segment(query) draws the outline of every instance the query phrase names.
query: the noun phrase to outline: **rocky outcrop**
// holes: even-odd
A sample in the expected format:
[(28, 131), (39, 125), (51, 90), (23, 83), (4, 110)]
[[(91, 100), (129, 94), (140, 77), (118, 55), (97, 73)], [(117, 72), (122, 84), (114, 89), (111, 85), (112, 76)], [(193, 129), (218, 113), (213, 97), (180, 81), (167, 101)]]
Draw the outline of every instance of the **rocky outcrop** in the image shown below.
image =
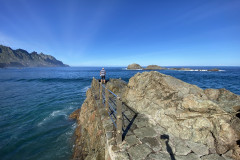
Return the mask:
[(77, 127), (75, 132), (76, 138), (73, 159), (83, 160), (84, 159), (98, 159), (100, 160), (105, 159), (105, 146), (106, 140), (103, 131), (102, 123), (99, 112), (98, 112), (96, 103), (92, 93), (92, 89), (89, 89), (86, 94), (87, 97), (81, 107), (81, 111), (79, 113), (77, 117)]
[(72, 113), (69, 115), (69, 119), (77, 120), (80, 112), (81, 110), (82, 109), (78, 109), (76, 110)]
[(166, 68), (161, 67), (157, 65), (149, 65), (145, 68), (143, 69), (148, 70), (165, 70)]
[(213, 69), (209, 69), (206, 71), (219, 71), (219, 69), (215, 68)]
[(106, 87), (117, 95), (121, 97), (122, 97), (122, 93), (124, 93), (126, 88), (127, 84), (126, 82), (120, 79), (110, 79), (106, 85)]
[[(141, 74), (139, 73), (130, 79), (123, 97), (124, 101), (131, 107), (140, 113), (148, 116), (151, 124), (160, 126), (166, 129), (167, 132), (179, 138), (206, 145), (209, 149), (209, 153), (223, 155), (227, 153), (232, 157), (236, 159), (240, 159), (240, 148), (238, 147), (236, 142), (240, 139), (240, 132), (237, 125), (240, 121), (235, 115), (230, 113), (231, 109), (222, 109), (230, 107), (233, 108), (240, 105), (238, 99), (240, 97), (229, 92), (228, 90), (226, 95), (224, 90), (215, 91), (211, 90), (203, 90), (196, 86), (184, 82), (178, 79), (156, 72), (145, 72)], [(233, 103), (232, 99), (237, 99)]]
[(190, 68), (167, 68), (170, 70), (176, 70), (185, 71), (189, 71), (193, 69)]
[[(92, 86), (86, 93), (87, 97), (82, 106), (80, 112), (76, 111), (72, 116), (77, 118), (76, 139), (75, 146), (74, 159), (164, 159), (203, 159), (220, 159), (225, 160), (233, 159), (240, 160), (240, 149), (239, 145), (240, 141), (240, 119), (236, 117), (236, 113), (240, 108), (240, 96), (236, 95), (225, 89), (208, 89), (204, 90), (194, 85), (189, 84), (175, 78), (160, 73), (155, 71), (149, 72), (138, 73), (130, 79), (128, 84), (120, 79), (110, 79), (106, 85), (106, 87), (118, 95), (122, 97), (123, 103), (131, 109), (129, 110), (124, 109), (124, 114), (131, 119), (137, 115), (125, 136), (124, 140), (121, 145), (116, 145), (116, 131), (112, 122), (107, 113), (106, 108), (102, 106), (102, 101), (99, 100), (97, 88), (94, 95), (93, 86), (97, 86), (97, 81), (92, 81)], [(126, 118), (122, 121), (127, 124)]]
[(240, 110), (240, 96), (233, 93), (225, 89), (207, 89), (203, 92), (207, 95), (208, 99), (216, 103), (225, 111), (229, 113), (234, 113)]
[(69, 66), (64, 64), (63, 63), (52, 56), (43, 54), (43, 53), (38, 54), (37, 52), (28, 53), (28, 52), (22, 49), (20, 49), (14, 50), (9, 47), (8, 47), (1, 45), (0, 46), (0, 68), (7, 67), (64, 67)]
[(128, 65), (127, 69), (134, 70), (139, 70), (144, 69), (138, 64), (134, 63), (129, 65)]

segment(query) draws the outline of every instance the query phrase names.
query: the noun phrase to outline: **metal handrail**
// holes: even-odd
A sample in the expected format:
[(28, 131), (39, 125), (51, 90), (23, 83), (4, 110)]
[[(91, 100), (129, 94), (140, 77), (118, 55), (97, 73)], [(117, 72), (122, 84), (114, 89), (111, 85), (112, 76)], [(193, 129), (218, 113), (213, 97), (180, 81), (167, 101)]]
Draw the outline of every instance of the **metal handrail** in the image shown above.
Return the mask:
[[(111, 91), (112, 90), (106, 89), (116, 97), (119, 97)], [(107, 88), (103, 85), (102, 83), (102, 87), (105, 88)]]
[[(98, 82), (98, 86), (97, 83), (97, 81), (95, 81), (96, 90), (99, 90), (101, 103), (101, 106), (105, 106), (109, 116), (115, 127), (117, 132), (116, 131), (117, 142), (118, 144), (122, 143), (123, 136), (124, 138), (126, 134), (134, 120), (136, 116), (136, 114), (133, 118), (129, 117), (124, 113), (128, 107), (126, 105), (121, 99), (121, 98), (106, 87), (107, 86), (103, 84)], [(131, 112), (135, 112), (133, 110), (129, 108)], [(125, 120), (127, 120), (126, 125), (125, 124)], [(114, 96), (112, 96), (108, 93), (110, 93)], [(122, 109), (126, 107), (126, 109)]]
[(111, 103), (108, 102), (108, 103), (113, 111), (115, 112), (113, 113), (117, 113), (117, 112), (113, 107), (111, 104)]
[(111, 114), (108, 112), (109, 116), (111, 119), (115, 127), (117, 128), (117, 126), (115, 122), (112, 118)]

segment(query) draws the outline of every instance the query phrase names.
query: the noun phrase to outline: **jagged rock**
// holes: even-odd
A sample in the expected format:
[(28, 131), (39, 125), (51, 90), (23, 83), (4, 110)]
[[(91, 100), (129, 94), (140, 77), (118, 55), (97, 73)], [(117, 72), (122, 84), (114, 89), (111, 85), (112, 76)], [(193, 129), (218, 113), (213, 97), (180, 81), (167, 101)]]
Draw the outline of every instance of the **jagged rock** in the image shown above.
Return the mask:
[(28, 52), (22, 49), (20, 49), (14, 50), (9, 47), (8, 47), (1, 45), (0, 46), (0, 68), (5, 67), (67, 67), (68, 65), (63, 64), (63, 63), (52, 56), (50, 55), (46, 55), (42, 53), (38, 54), (37, 52), (28, 53)]
[[(239, 141), (240, 137), (239, 126), (240, 121), (232, 112), (238, 108), (238, 101), (239, 97), (226, 90), (203, 90), (196, 86), (184, 82), (175, 78), (156, 72), (145, 72), (141, 74), (139, 73), (130, 79), (128, 85), (120, 80), (113, 80), (108, 82), (107, 87), (122, 95), (122, 100), (132, 109), (138, 112), (137, 116), (126, 136), (124, 141), (120, 146), (116, 146), (116, 142), (114, 139), (116, 133), (113, 130), (113, 125), (106, 112), (105, 108), (99, 107), (101, 102), (93, 100), (99, 96), (92, 96), (92, 88), (87, 91), (87, 97), (82, 106), (81, 111), (78, 117), (78, 123), (76, 131), (77, 138), (74, 158), (77, 159), (91, 158), (96, 159), (104, 159), (104, 152), (106, 159), (108, 152), (112, 159), (174, 159), (178, 160), (187, 159), (199, 159), (200, 156), (203, 159), (214, 159), (226, 157), (226, 159), (239, 159), (240, 155)], [(226, 110), (227, 106), (235, 108)], [(127, 115), (131, 115), (131, 112), (126, 112)], [(95, 106), (97, 102), (99, 106)], [(121, 157), (118, 153), (122, 153)], [(104, 130), (107, 133), (103, 134)], [(97, 85), (92, 83), (93, 86)]]
[[(151, 119), (150, 122), (155, 125), (158, 124), (167, 130), (167, 132), (182, 139), (188, 140), (205, 145), (213, 152), (217, 152), (218, 154), (222, 154), (229, 150), (237, 151), (235, 155), (239, 153), (235, 148), (236, 142), (240, 137), (239, 131), (231, 124), (231, 121), (236, 120), (236, 117), (223, 110), (221, 106), (210, 98), (203, 90), (196, 86), (184, 82), (178, 79), (153, 71), (151, 72), (145, 72), (137, 74), (129, 80), (128, 86), (123, 96), (123, 100), (131, 107), (141, 114), (145, 114)], [(227, 99), (224, 99), (226, 105), (231, 104), (231, 100)], [(204, 152), (204, 156), (208, 152)]]
[(129, 65), (128, 65), (127, 69), (135, 70), (142, 69), (144, 69), (138, 64), (134, 63)]
[(233, 93), (225, 89), (207, 89), (203, 91), (207, 96), (209, 99), (209, 100), (213, 101), (219, 105), (223, 110), (229, 113), (233, 113), (238, 111), (239, 109), (240, 111), (240, 96)]
[(123, 92), (125, 91), (125, 87), (127, 86), (127, 83), (124, 81), (120, 79), (111, 79), (107, 82), (106, 86), (107, 88), (117, 95), (121, 97)]
[(68, 116), (70, 117), (68, 118), (73, 119), (77, 119), (81, 109), (78, 109), (76, 110)]
[(166, 68), (161, 67), (157, 65), (149, 65), (144, 69), (147, 70), (165, 70)]
[(103, 129), (104, 129), (98, 110), (96, 110), (96, 103), (93, 96), (92, 95), (92, 90), (90, 89), (86, 92), (87, 97), (81, 107), (81, 110), (77, 119), (77, 126), (75, 134), (76, 134), (76, 138), (74, 152), (73, 159), (79, 159), (79, 160), (96, 158), (97, 159), (104, 159), (105, 157), (105, 149), (106, 137), (105, 137)]

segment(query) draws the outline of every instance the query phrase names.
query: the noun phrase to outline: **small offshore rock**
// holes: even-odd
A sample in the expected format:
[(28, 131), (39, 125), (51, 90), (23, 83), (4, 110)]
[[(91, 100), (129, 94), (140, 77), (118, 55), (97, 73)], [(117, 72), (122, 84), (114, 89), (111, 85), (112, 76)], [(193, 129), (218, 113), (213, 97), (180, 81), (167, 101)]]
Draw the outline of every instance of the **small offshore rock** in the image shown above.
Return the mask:
[(78, 116), (81, 110), (82, 109), (78, 109), (76, 110), (72, 113), (69, 115), (69, 119), (77, 119)]
[(137, 70), (140, 69), (144, 69), (138, 64), (134, 63), (129, 65), (128, 65), (127, 69)]
[(209, 69), (206, 71), (219, 71), (219, 69), (215, 68), (213, 69)]
[(166, 68), (158, 66), (159, 65), (149, 65), (143, 70), (165, 70)]

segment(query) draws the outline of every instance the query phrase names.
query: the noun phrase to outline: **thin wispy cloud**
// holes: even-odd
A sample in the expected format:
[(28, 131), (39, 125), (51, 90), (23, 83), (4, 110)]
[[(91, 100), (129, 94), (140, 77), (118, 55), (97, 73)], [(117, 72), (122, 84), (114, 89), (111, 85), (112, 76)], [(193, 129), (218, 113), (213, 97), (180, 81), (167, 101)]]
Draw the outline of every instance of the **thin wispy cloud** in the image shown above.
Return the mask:
[[(13, 0), (9, 1), (0, 1), (1, 8), (0, 13), (0, 20), (3, 25), (0, 25), (1, 43), (14, 47), (26, 49), (30, 52), (34, 50), (52, 55), (66, 63), (72, 65), (103, 65), (105, 61), (109, 65), (127, 65), (132, 61), (139, 63), (143, 65), (149, 63), (179, 65), (186, 64), (184, 65), (193, 64), (196, 57), (195, 64), (204, 65), (216, 65), (219, 63), (227, 65), (240, 65), (236, 59), (240, 57), (235, 54), (240, 52), (239, 46), (240, 24), (238, 20), (240, 15), (240, 2), (235, 0), (231, 1), (220, 0), (202, 1), (192, 1), (188, 0), (167, 2), (169, 1), (115, 1), (105, 0), (101, 1), (93, 0), (88, 1), (68, 0), (54, 0), (50, 1), (44, 0)], [(216, 59), (211, 64), (206, 62), (204, 58), (209, 55), (215, 55)], [(228, 55), (224, 63), (221, 61)]]

